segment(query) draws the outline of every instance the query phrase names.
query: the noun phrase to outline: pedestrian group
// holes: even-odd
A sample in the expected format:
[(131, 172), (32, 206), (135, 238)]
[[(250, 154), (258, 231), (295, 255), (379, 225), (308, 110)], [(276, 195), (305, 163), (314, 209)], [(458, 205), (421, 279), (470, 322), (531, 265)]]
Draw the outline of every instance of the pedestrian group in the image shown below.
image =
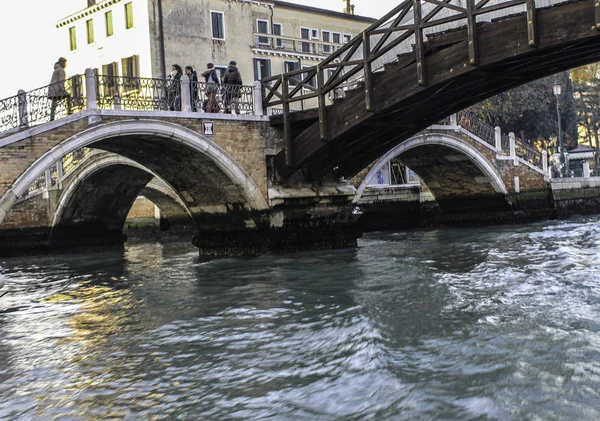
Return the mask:
[[(191, 107), (193, 112), (197, 112), (199, 108), (208, 113), (218, 113), (222, 109), (217, 96), (220, 92), (223, 105), (226, 113), (235, 112), (240, 115), (240, 106), (239, 102), (241, 95), (242, 78), (235, 61), (231, 61), (223, 77), (222, 84), (213, 63), (208, 63), (207, 68), (201, 75), (204, 79), (204, 88), (205, 98), (201, 99), (201, 88), (196, 71), (189, 65), (185, 67), (185, 73), (189, 79)], [(57, 106), (65, 100), (67, 113), (71, 115), (71, 96), (65, 88), (65, 78), (66, 58), (60, 57), (55, 64), (47, 96), (51, 100), (50, 121), (54, 120)], [(169, 81), (167, 85), (167, 101), (169, 109), (175, 111), (181, 111), (181, 78), (183, 74), (182, 68), (177, 64), (173, 64), (169, 76)]]
[[(201, 75), (204, 79), (204, 99), (202, 96), (197, 72), (189, 65), (185, 67), (185, 73), (189, 78), (190, 82), (189, 86), (192, 112), (197, 112), (199, 108), (208, 113), (217, 113), (221, 111), (221, 105), (217, 97), (220, 92), (222, 103), (227, 114), (233, 111), (239, 115), (240, 111), (239, 101), (241, 94), (242, 78), (235, 61), (231, 61), (221, 81), (218, 73), (213, 63), (208, 63), (206, 69)], [(181, 98), (180, 94), (181, 84), (181, 78), (183, 74), (181, 67), (177, 64), (173, 64), (169, 77), (168, 96), (169, 110), (181, 111)]]

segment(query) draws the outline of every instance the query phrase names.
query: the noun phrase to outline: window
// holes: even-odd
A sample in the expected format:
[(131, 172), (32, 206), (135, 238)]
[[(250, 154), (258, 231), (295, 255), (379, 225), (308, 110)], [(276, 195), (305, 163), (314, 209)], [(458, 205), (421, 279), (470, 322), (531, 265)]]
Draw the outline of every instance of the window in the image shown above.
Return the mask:
[[(278, 23), (274, 23), (273, 26), (273, 34), (277, 36), (281, 36), (283, 35), (282, 30), (282, 24)], [(276, 44), (277, 48), (283, 48), (283, 39), (278, 39), (280, 38), (276, 39)]]
[[(269, 24), (269, 21), (257, 19), (257, 32), (261, 34), (268, 34), (269, 32), (268, 28)], [(258, 44), (261, 45), (270, 45), (270, 42), (268, 37), (260, 37), (259, 35), (258, 40)]]
[(131, 90), (139, 88), (139, 70), (139, 57), (136, 55), (121, 59), (121, 71), (122, 76), (130, 79), (124, 79), (123, 84), (125, 90)]
[(108, 64), (102, 65), (102, 78), (103, 84), (104, 94), (111, 95), (111, 96), (115, 94), (117, 89), (118, 84), (117, 77), (117, 63), (113, 62)]
[(341, 42), (341, 34), (339, 33), (334, 32), (333, 31), (332, 36), (333, 43), (340, 44)]
[(311, 28), (311, 39), (319, 40), (319, 33), (318, 29)]
[[(300, 33), (300, 38), (308, 40), (310, 35), (310, 29), (308, 28), (302, 28), (301, 26)], [(301, 52), (310, 52), (310, 43), (306, 42), (301, 42)]]
[[(322, 34), (323, 42), (330, 43), (331, 41), (331, 32), (327, 31), (322, 31)], [(332, 46), (328, 45), (322, 45), (323, 53), (329, 54), (332, 50)]]
[(133, 9), (132, 2), (128, 2), (130, 3), (125, 4), (125, 25), (126, 29), (130, 29), (133, 28), (134, 24), (133, 17)]
[(105, 13), (105, 18), (106, 36), (108, 37), (112, 36), (114, 32), (113, 29), (113, 24), (112, 11), (109, 11)]
[[(286, 73), (294, 71), (300, 69), (300, 65), (299, 62), (295, 61), (284, 61), (284, 73)], [(289, 79), (289, 85), (291, 86), (295, 86), (299, 83), (293, 79)], [(299, 74), (293, 77), (296, 79), (300, 79), (302, 76), (301, 74)]]
[[(305, 82), (307, 84), (313, 87), (316, 87), (316, 72), (309, 80)], [(309, 76), (309, 73), (307, 72), (301, 74), (302, 80)], [(311, 66), (302, 66), (303, 69), (313, 67)]]
[(87, 43), (90, 44), (94, 43), (94, 34), (93, 19), (91, 19), (86, 21), (87, 39)]
[(212, 35), (212, 39), (220, 40), (224, 40), (225, 38), (224, 17), (224, 13), (216, 11), (211, 11), (211, 21)]
[(344, 44), (348, 43), (352, 39), (352, 35), (348, 34), (344, 34), (343, 37), (343, 42)]
[(76, 28), (74, 27), (70, 27), (69, 30), (70, 50), (72, 51), (77, 49), (76, 34)]
[(254, 74), (255, 80), (259, 80), (271, 76), (271, 63), (269, 59), (258, 58), (254, 58)]

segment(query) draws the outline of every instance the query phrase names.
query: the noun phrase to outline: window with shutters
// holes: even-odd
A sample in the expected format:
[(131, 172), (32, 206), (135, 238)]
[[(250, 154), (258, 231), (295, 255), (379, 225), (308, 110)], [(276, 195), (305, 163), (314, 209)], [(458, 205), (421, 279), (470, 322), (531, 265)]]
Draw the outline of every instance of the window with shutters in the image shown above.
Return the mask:
[(259, 58), (254, 58), (254, 76), (255, 80), (259, 80), (271, 76), (271, 63), (269, 59)]
[(113, 35), (114, 34), (113, 25), (113, 20), (112, 11), (109, 11), (105, 13), (105, 22), (106, 36), (109, 37)]
[[(279, 36), (283, 36), (282, 28), (282, 24), (280, 23), (274, 23), (273, 26), (273, 35)], [(277, 48), (282, 48), (284, 47), (283, 40), (284, 39), (276, 39), (276, 44)]]
[[(301, 27), (300, 30), (300, 38), (303, 39), (310, 39), (310, 28)], [(301, 42), (301, 52), (307, 52), (307, 53), (311, 51), (309, 42)]]
[[(257, 19), (257, 33), (264, 34), (269, 34), (269, 22), (266, 20)], [(258, 39), (258, 44), (261, 45), (270, 45), (270, 39), (267, 37), (263, 37), (259, 36)]]
[(124, 78), (123, 86), (124, 84), (124, 89), (128, 91), (132, 90), (139, 89), (140, 85), (139, 74), (139, 56), (135, 55), (129, 57), (121, 59), (121, 67), (122, 75)]
[[(299, 70), (300, 66), (299, 62), (295, 61), (284, 61), (284, 70), (283, 68), (284, 73), (293, 72), (291, 71)], [(297, 80), (301, 78), (302, 74), (299, 74), (289, 79), (289, 86), (295, 86), (299, 83), (298, 82)]]
[(334, 32), (333, 31), (332, 36), (333, 43), (340, 44), (341, 42), (341, 34), (339, 33)]
[(76, 29), (74, 26), (69, 28), (69, 32), (70, 50), (72, 51), (77, 49), (76, 30)]
[(86, 21), (87, 39), (87, 43), (90, 44), (94, 43), (94, 32), (93, 19), (91, 19)]
[(129, 29), (133, 28), (134, 24), (133, 15), (133, 7), (132, 2), (130, 2), (124, 5), (125, 11), (125, 29)]
[(215, 11), (211, 11), (211, 25), (212, 39), (219, 40), (225, 40), (224, 14), (223, 12)]
[(102, 75), (101, 79), (103, 83), (102, 84), (102, 94), (99, 89), (99, 95), (113, 96), (117, 93), (118, 81), (118, 66), (116, 62), (113, 62), (108, 64), (102, 65)]
[[(329, 31), (322, 30), (322, 34), (323, 42), (327, 43), (331, 43), (331, 32)], [(322, 47), (322, 52), (326, 54), (328, 54), (332, 52), (332, 46), (323, 44)]]

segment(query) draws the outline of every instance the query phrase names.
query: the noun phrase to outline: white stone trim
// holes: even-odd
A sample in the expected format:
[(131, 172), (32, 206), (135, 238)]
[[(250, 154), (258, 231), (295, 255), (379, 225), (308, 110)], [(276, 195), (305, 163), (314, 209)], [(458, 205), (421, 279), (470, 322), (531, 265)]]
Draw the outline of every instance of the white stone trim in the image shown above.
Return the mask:
[(268, 209), (268, 205), (266, 201), (255, 182), (241, 166), (222, 148), (207, 138), (194, 131), (175, 124), (159, 120), (145, 120), (123, 120), (93, 127), (81, 132), (66, 139), (48, 151), (37, 160), (20, 176), (0, 199), (0, 222), (1, 224), (17, 197), (21, 196), (31, 183), (50, 166), (67, 154), (84, 147), (89, 146), (106, 138), (113, 137), (135, 135), (155, 135), (179, 141), (197, 152), (208, 156), (227, 177), (242, 190), (250, 208), (256, 210)]
[(422, 133), (411, 138), (398, 145), (379, 159), (366, 176), (361, 183), (358, 189), (355, 201), (358, 202), (368, 182), (376, 173), (380, 169), (392, 159), (411, 149), (422, 146), (429, 145), (438, 145), (447, 147), (453, 149), (462, 153), (469, 157), (474, 164), (480, 169), (485, 176), (489, 178), (490, 183), (496, 192), (508, 195), (506, 187), (500, 175), (486, 157), (474, 147), (463, 141), (448, 134), (444, 134)]

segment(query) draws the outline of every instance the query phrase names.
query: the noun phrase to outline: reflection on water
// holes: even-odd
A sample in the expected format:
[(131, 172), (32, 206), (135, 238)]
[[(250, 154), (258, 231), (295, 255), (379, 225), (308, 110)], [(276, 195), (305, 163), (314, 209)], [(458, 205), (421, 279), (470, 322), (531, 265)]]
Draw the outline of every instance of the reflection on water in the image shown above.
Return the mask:
[(586, 219), (494, 228), (456, 229), (368, 234), (357, 249), (202, 262), (193, 248), (183, 244), (140, 244), (128, 246), (124, 254), (115, 253), (11, 259), (1, 262), (11, 291), (1, 305), (9, 310), (0, 314), (0, 419), (45, 419), (94, 420), (98, 419), (309, 420), (600, 420), (600, 274), (600, 219)]

